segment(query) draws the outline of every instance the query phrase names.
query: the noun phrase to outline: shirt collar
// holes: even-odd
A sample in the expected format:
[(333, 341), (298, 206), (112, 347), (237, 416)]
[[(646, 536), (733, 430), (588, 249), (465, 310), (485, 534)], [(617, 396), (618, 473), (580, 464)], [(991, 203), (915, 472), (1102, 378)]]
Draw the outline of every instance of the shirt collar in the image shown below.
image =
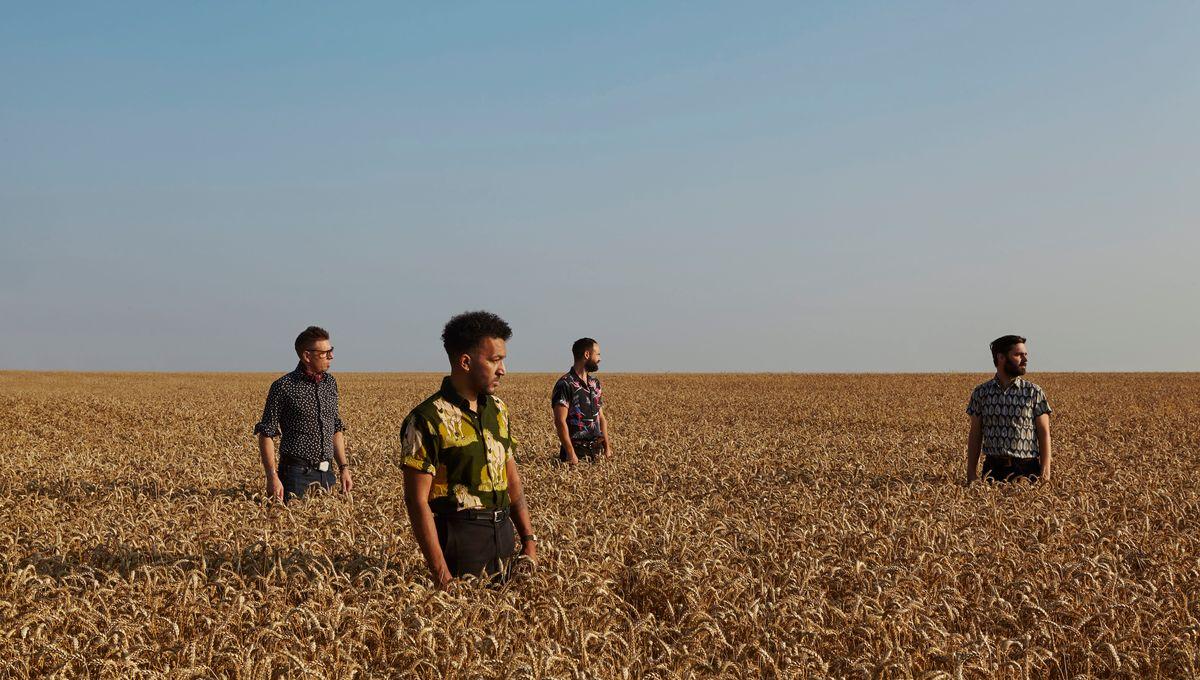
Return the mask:
[[(460, 395), (454, 387), (452, 382), (449, 376), (444, 376), (439, 392), (440, 396), (461, 409), (465, 411), (470, 411), (470, 406), (468, 401)], [(477, 399), (478, 412), (481, 413), (486, 406), (490, 401), (490, 395), (480, 395)]]
[(579, 383), (586, 386), (590, 387), (593, 379), (590, 373), (586, 381), (581, 378), (575, 371), (574, 367), (571, 367), (566, 374), (568, 376), (575, 382)]
[(1019, 388), (1023, 386), (1025, 381), (1021, 376), (1016, 376), (1006, 389), (998, 373), (994, 376), (993, 380), (1000, 389), (1003, 390), (1014, 388)]
[(314, 373), (310, 373), (307, 368), (302, 362), (298, 362), (297, 367), (294, 372), (298, 377), (318, 384), (324, 380), (328, 376), (328, 372)]

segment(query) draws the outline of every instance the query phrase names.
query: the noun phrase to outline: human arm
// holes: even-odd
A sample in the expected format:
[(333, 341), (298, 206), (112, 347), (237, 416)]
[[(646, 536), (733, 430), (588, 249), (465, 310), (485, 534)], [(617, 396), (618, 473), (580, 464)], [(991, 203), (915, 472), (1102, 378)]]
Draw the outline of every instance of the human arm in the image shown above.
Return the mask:
[(966, 463), (967, 465), (967, 484), (974, 482), (977, 478), (977, 473), (982, 441), (982, 428), (981, 417), (977, 415), (970, 415), (970, 428), (968, 440), (967, 457)]
[(341, 490), (345, 493), (349, 493), (353, 487), (353, 481), (350, 466), (345, 448), (345, 439), (343, 430), (339, 430), (334, 433), (333, 439), (334, 457), (339, 469), (339, 481)]
[(1051, 443), (1049, 413), (1043, 413), (1036, 418), (1034, 422), (1036, 435), (1039, 447), (1041, 468), (1040, 473), (1040, 480), (1049, 481), (1051, 474), (1052, 450)]
[(510, 503), (510, 514), (522, 543), (521, 554), (536, 561), (537, 547), (536, 541), (526, 539), (533, 536), (533, 531), (528, 509), (527, 501), (524, 493), (522, 481), (514, 457), (509, 456), (506, 462), (506, 473)]
[(280, 431), (281, 392), (278, 384), (273, 384), (270, 389), (265, 403), (262, 417), (254, 429), (257, 436), (261, 462), (263, 466), (266, 483), (266, 490), (267, 496), (282, 501), (284, 496), (284, 491), (282, 483), (278, 476), (274, 437), (279, 435)]
[(568, 409), (567, 405), (559, 403), (554, 403), (553, 408), (554, 422), (557, 434), (561, 444), (566, 451), (569, 463), (577, 465), (579, 461), (570, 438), (569, 429), (566, 421)]
[(603, 408), (600, 408), (598, 415), (599, 425), (604, 443), (604, 456), (607, 458), (613, 456), (611, 440), (608, 433), (607, 420)]
[(443, 590), (451, 583), (452, 578), (439, 543), (433, 514), (427, 502), (433, 479), (433, 475), (406, 466), (403, 470), (403, 479), (406, 510), (414, 535), (436, 587)]
[(258, 434), (258, 444), (266, 481), (266, 490), (267, 496), (282, 501), (284, 496), (284, 490), (283, 485), (278, 475), (275, 452), (274, 440), (264, 434)]

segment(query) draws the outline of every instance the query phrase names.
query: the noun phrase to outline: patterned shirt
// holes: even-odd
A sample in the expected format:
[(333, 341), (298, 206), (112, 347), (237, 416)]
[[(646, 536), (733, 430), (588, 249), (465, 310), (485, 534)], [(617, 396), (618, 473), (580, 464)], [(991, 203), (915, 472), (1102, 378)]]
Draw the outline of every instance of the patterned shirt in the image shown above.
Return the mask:
[(300, 460), (314, 465), (334, 458), (333, 434), (347, 430), (339, 415), (337, 382), (330, 373), (322, 373), (318, 381), (306, 374), (302, 362), (296, 369), (273, 382), (270, 388), (261, 420), (254, 428), (254, 433), (271, 437), (281, 436), (280, 459), (287, 457)]
[(967, 410), (968, 415), (980, 416), (982, 427), (982, 452), (987, 456), (1037, 459), (1040, 455), (1039, 445), (1035, 433), (1034, 422), (1040, 415), (1052, 413), (1042, 388), (1028, 381), (1018, 377), (1006, 389), (996, 377), (976, 387), (972, 393)]
[(601, 439), (603, 435), (600, 425), (599, 416), (602, 405), (602, 392), (600, 382), (593, 375), (588, 376), (586, 384), (572, 369), (558, 379), (552, 393), (552, 406), (567, 406), (566, 420), (571, 441), (583, 441)]
[(438, 391), (412, 410), (401, 426), (400, 458), (402, 466), (434, 475), (428, 501), (435, 514), (474, 508), (501, 509), (509, 506), (506, 463), (513, 458), (517, 442), (510, 432), (508, 410), (504, 402), (493, 396), (481, 396), (477, 401), (478, 413), (471, 411), (467, 401), (460, 396), (447, 376)]

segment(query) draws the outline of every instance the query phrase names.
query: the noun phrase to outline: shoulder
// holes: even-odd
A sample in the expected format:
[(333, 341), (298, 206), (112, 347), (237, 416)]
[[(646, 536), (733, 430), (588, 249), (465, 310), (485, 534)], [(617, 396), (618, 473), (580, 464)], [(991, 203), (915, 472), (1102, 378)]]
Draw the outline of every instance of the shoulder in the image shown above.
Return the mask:
[(973, 388), (972, 393), (974, 395), (981, 395), (990, 391), (994, 388), (996, 380), (993, 378), (979, 384)]
[(505, 403), (502, 399), (494, 395), (490, 395), (490, 398), (497, 409), (499, 411), (503, 413), (507, 413), (508, 411), (507, 405)]
[(1040, 386), (1030, 381), (1026, 380), (1025, 385), (1026, 390), (1033, 395), (1036, 396), (1044, 397), (1045, 393), (1044, 389)]
[(284, 374), (271, 383), (271, 390), (275, 390), (289, 386), (294, 382), (295, 377), (292, 371)]

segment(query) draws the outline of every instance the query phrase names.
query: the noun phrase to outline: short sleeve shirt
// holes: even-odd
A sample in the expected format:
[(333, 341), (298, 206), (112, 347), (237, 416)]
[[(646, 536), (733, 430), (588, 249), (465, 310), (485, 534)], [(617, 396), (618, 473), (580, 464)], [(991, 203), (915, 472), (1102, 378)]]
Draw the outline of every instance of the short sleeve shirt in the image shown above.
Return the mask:
[(506, 463), (513, 458), (517, 442), (510, 430), (508, 409), (502, 400), (490, 395), (477, 400), (478, 413), (470, 410), (469, 405), (454, 389), (449, 378), (445, 378), (439, 391), (413, 409), (401, 425), (400, 462), (402, 466), (434, 475), (428, 501), (435, 514), (468, 509), (500, 509), (509, 507), (508, 485)]
[(566, 420), (570, 437), (574, 441), (596, 440), (604, 437), (600, 427), (599, 414), (603, 404), (602, 391), (599, 380), (589, 374), (585, 383), (572, 369), (558, 379), (552, 393), (552, 406), (567, 406)]
[(967, 409), (969, 415), (980, 417), (982, 426), (982, 451), (985, 456), (1036, 459), (1040, 454), (1034, 426), (1035, 418), (1052, 412), (1042, 388), (1018, 376), (1006, 389), (996, 377), (978, 386), (973, 390)]
[(262, 417), (255, 427), (253, 432), (270, 437), (280, 436), (280, 459), (291, 458), (315, 465), (334, 458), (333, 438), (335, 433), (347, 430), (339, 415), (339, 402), (337, 382), (330, 373), (321, 373), (319, 381), (308, 375), (300, 363), (296, 369), (273, 382), (269, 390)]

